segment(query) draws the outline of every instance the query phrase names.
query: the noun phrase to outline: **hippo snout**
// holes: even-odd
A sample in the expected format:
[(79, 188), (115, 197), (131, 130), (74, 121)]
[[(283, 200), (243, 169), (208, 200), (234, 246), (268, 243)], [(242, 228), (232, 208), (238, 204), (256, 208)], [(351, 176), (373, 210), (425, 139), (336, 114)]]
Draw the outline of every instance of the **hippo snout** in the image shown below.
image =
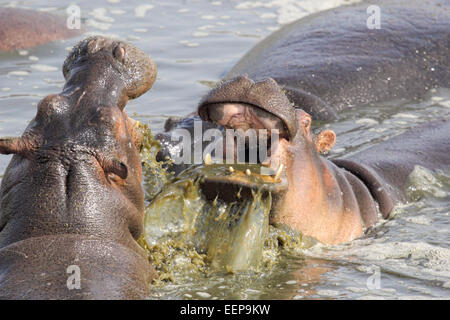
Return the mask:
[(89, 67), (100, 73), (107, 66), (113, 65), (118, 72), (115, 76), (116, 81), (123, 83), (127, 99), (134, 99), (146, 92), (151, 88), (156, 79), (157, 71), (156, 63), (143, 51), (136, 47), (126, 42), (102, 36), (93, 36), (79, 42), (72, 50), (67, 57), (63, 65), (63, 75), (67, 81), (79, 67), (84, 66), (86, 60), (90, 60)]
[[(63, 71), (66, 82), (61, 93), (47, 96), (39, 104), (36, 116), (20, 137), (0, 138), (0, 154), (14, 154), (2, 180), (0, 193), (0, 298), (9, 299), (21, 298), (32, 299), (48, 298), (59, 299), (79, 298), (94, 299), (145, 298), (149, 293), (149, 284), (156, 274), (138, 240), (143, 231), (144, 197), (142, 186), (142, 166), (139, 151), (143, 138), (135, 121), (129, 118), (124, 110), (127, 101), (145, 93), (152, 85), (156, 76), (156, 65), (143, 51), (125, 42), (95, 35), (82, 41), (75, 46), (64, 62)], [(77, 266), (81, 273), (81, 287), (80, 291), (68, 290), (66, 268), (72, 265)]]

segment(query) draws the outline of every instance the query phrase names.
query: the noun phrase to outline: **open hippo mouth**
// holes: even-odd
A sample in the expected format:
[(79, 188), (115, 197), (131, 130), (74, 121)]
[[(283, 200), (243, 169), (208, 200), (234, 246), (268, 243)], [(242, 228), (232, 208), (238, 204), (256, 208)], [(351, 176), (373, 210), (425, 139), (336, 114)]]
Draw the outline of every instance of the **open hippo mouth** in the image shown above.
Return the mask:
[[(147, 210), (145, 225), (147, 242), (157, 248), (160, 243), (178, 246), (193, 245), (196, 251), (206, 256), (206, 262), (214, 269), (230, 272), (256, 270), (261, 266), (266, 240), (269, 235), (270, 215), (275, 202), (287, 192), (288, 182), (284, 157), (288, 155), (286, 149), (290, 140), (295, 136), (297, 125), (294, 108), (275, 82), (271, 79), (255, 83), (245, 75), (223, 83), (208, 94), (199, 105), (198, 113), (203, 121), (213, 122), (234, 133), (230, 135), (226, 134), (223, 140), (217, 139), (219, 147), (223, 141), (226, 146), (222, 150), (224, 159), (220, 159), (220, 153), (215, 148), (214, 159), (208, 153), (204, 159), (204, 165), (192, 166), (179, 174), (173, 184), (168, 185), (152, 202)], [(243, 157), (236, 155), (238, 139), (244, 140), (242, 147)], [(255, 148), (260, 156), (252, 158), (250, 154)], [(258, 139), (250, 139), (251, 130)], [(278, 139), (272, 140), (274, 133)]]
[[(287, 181), (285, 171), (285, 149), (289, 140), (296, 134), (297, 126), (294, 108), (274, 80), (268, 79), (256, 83), (244, 75), (223, 83), (211, 91), (201, 102), (198, 109), (198, 113), (202, 120), (216, 123), (226, 129), (223, 150), (224, 160), (228, 165), (228, 174), (205, 175), (202, 189), (208, 199), (216, 196), (229, 201), (235, 200), (236, 194), (244, 198), (250, 195), (252, 190), (260, 189), (277, 193), (287, 189)], [(210, 162), (207, 158), (205, 163)]]

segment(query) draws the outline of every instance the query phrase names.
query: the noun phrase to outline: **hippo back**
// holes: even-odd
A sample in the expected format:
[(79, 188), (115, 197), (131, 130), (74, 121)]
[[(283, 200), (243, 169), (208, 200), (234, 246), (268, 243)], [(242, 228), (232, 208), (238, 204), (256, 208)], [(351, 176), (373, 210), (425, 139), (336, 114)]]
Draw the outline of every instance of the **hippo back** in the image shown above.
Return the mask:
[(226, 76), (227, 79), (245, 73), (254, 79), (271, 77), (284, 87), (288, 96), (296, 105), (312, 115), (316, 119), (329, 120), (336, 117), (336, 112), (348, 107), (386, 100), (419, 97), (433, 87), (450, 87), (450, 7), (448, 1), (380, 1), (376, 3), (380, 10), (380, 29), (368, 29), (368, 20), (371, 13), (368, 9), (370, 3), (345, 6), (311, 15), (287, 25), (258, 44), (238, 62)]
[(75, 37), (80, 35), (85, 31), (81, 27), (77, 29), (70, 29), (66, 21), (66, 17), (50, 13), (18, 8), (0, 8), (0, 51), (5, 51), (30, 48), (44, 44), (52, 41)]

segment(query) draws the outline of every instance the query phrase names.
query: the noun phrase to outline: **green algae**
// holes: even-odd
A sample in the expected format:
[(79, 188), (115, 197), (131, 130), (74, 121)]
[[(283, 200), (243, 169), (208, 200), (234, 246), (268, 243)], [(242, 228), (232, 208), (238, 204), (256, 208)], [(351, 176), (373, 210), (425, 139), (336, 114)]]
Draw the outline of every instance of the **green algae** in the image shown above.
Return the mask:
[(154, 138), (147, 126), (138, 124), (145, 135), (141, 152), (144, 169), (144, 182), (147, 204), (145, 211), (144, 234), (138, 242), (147, 251), (149, 260), (158, 272), (159, 278), (155, 284), (162, 285), (168, 282), (175, 283), (188, 282), (219, 274), (255, 274), (269, 272), (277, 265), (280, 255), (287, 252), (300, 256), (302, 250), (313, 245), (314, 241), (284, 226), (271, 226), (269, 222), (273, 193), (286, 189), (286, 181), (282, 179), (275, 181), (271, 176), (259, 175), (261, 165), (237, 164), (231, 170), (229, 165), (219, 164), (193, 166), (175, 177), (170, 172), (171, 160), (159, 162), (155, 159), (161, 145)]
[(160, 143), (154, 137), (148, 125), (136, 121), (136, 129), (142, 134), (142, 140), (140, 153), (143, 165), (144, 183), (144, 188), (146, 200), (149, 201), (155, 197), (162, 189), (164, 185), (170, 182), (174, 175), (170, 171), (170, 167), (172, 163), (171, 159), (166, 159), (163, 161), (157, 161), (156, 157), (160, 149)]

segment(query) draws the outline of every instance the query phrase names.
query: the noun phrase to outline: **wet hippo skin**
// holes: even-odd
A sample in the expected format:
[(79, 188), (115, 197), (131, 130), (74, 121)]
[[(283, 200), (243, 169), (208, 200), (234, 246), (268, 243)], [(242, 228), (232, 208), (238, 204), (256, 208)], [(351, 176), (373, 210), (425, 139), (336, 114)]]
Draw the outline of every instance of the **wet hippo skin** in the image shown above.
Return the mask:
[[(80, 42), (71, 52), (62, 66), (66, 83), (61, 93), (49, 95), (39, 103), (37, 114), (20, 138), (0, 138), (0, 153), (14, 155), (4, 175), (0, 191), (0, 299), (128, 299), (145, 298), (149, 291), (149, 285), (155, 274), (143, 250), (136, 241), (143, 231), (144, 199), (142, 187), (142, 168), (139, 154), (140, 136), (135, 130), (134, 120), (130, 119), (123, 110), (128, 100), (138, 97), (150, 89), (156, 77), (156, 65), (144, 52), (127, 43), (102, 37), (92, 37)], [(81, 288), (69, 290), (67, 268), (72, 265), (78, 266), (80, 271)]]
[[(409, 175), (418, 164), (430, 170), (445, 169), (450, 166), (450, 118), (439, 120), (415, 127), (402, 134), (356, 154), (343, 159), (329, 160), (320, 155), (333, 147), (336, 137), (332, 130), (325, 130), (315, 135), (310, 132), (311, 116), (303, 110), (293, 108), (281, 89), (272, 78), (255, 82), (244, 75), (222, 83), (201, 100), (198, 112), (203, 121), (211, 121), (211, 115), (226, 128), (236, 129), (236, 123), (241, 124), (238, 119), (243, 116), (242, 110), (250, 106), (270, 112), (284, 122), (289, 135), (280, 138), (279, 143), (271, 149), (270, 157), (264, 160), (263, 164), (283, 170), (287, 178), (288, 184), (287, 190), (273, 196), (277, 199), (272, 203), (271, 223), (285, 224), (324, 243), (332, 244), (346, 242), (361, 236), (364, 229), (374, 224), (378, 219), (378, 210), (384, 218), (388, 217), (395, 205), (405, 201), (404, 189)], [(249, 122), (248, 128), (260, 129)], [(256, 92), (263, 92), (269, 94), (253, 94)], [(223, 119), (217, 118), (222, 113)], [(242, 105), (242, 109), (235, 106)]]
[(16, 49), (27, 49), (53, 41), (70, 38), (80, 35), (83, 31), (82, 29), (68, 29), (66, 21), (67, 17), (49, 13), (17, 8), (0, 8), (0, 51), (8, 51)]
[[(333, 120), (337, 118), (340, 111), (353, 106), (369, 105), (373, 103), (404, 98), (409, 99), (422, 97), (429, 89), (437, 87), (450, 87), (450, 5), (448, 1), (398, 0), (400, 1), (379, 1), (375, 4), (381, 9), (381, 29), (367, 29), (367, 23), (369, 2), (336, 8), (311, 15), (285, 26), (262, 41), (247, 53), (225, 76), (226, 81), (245, 74), (252, 80), (272, 78), (279, 84), (294, 107), (299, 108), (310, 114), (314, 120)], [(177, 151), (176, 142), (170, 140), (171, 134), (177, 128), (192, 130), (193, 122), (200, 119), (194, 114), (177, 121), (169, 119), (164, 132), (155, 136), (163, 143), (159, 155), (160, 160)], [(186, 165), (174, 165), (173, 169), (176, 174), (186, 168)], [(261, 92), (261, 99), (268, 98), (269, 93)], [(203, 123), (203, 130), (211, 128), (210, 124)]]
[[(450, 87), (450, 5), (449, 1), (411, 0), (366, 2), (348, 6), (344, 6), (310, 15), (283, 27), (259, 43), (252, 49), (227, 73), (226, 80), (246, 73), (254, 80), (270, 77), (283, 87), (288, 97), (296, 106), (311, 114), (314, 120), (331, 120), (337, 118), (339, 111), (354, 106), (366, 105), (371, 103), (404, 98), (411, 99), (420, 97), (431, 88), (440, 87)], [(368, 29), (367, 22), (368, 17), (367, 8), (374, 3), (380, 8), (380, 29)]]

